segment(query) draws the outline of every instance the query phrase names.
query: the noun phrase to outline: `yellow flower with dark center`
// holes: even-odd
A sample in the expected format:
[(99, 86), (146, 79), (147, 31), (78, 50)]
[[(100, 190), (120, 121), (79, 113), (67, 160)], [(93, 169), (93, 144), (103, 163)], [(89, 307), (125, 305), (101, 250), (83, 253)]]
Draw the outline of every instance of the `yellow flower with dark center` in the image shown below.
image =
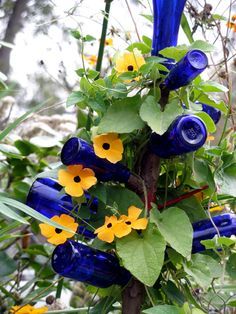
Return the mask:
[(236, 32), (236, 22), (235, 24), (236, 18), (236, 14), (235, 14), (231, 17), (231, 21), (227, 22), (226, 26), (231, 29), (234, 31), (232, 32)]
[(97, 61), (97, 56), (95, 55), (92, 55), (88, 56), (84, 56), (85, 60), (91, 65), (96, 65)]
[(93, 139), (93, 143), (94, 151), (97, 156), (101, 158), (105, 158), (112, 163), (116, 163), (122, 159), (123, 150), (123, 145), (122, 141), (118, 138), (118, 134), (114, 133), (110, 133), (108, 134), (104, 134), (96, 136)]
[(117, 57), (115, 64), (115, 70), (119, 73), (117, 74), (121, 74), (125, 72), (129, 72), (138, 71), (140, 67), (144, 64), (145, 64), (145, 60), (143, 56), (140, 51), (136, 48), (132, 51), (125, 51)]
[(123, 224), (123, 231), (124, 235), (130, 234), (129, 233), (133, 230), (131, 229), (140, 230), (145, 230), (147, 226), (148, 222), (147, 218), (138, 218), (140, 215), (142, 211), (142, 210), (134, 206), (130, 206), (128, 209), (128, 216), (126, 215), (121, 215), (120, 220)]
[(48, 308), (46, 307), (36, 308), (30, 305), (26, 305), (22, 306), (14, 306), (10, 309), (10, 313), (13, 314), (42, 314), (47, 312), (48, 310)]
[(106, 215), (104, 225), (96, 229), (94, 233), (98, 235), (96, 236), (102, 241), (110, 243), (114, 241), (115, 236), (119, 237), (123, 237), (125, 235), (124, 233), (123, 224), (119, 221), (118, 221), (117, 217), (113, 215), (114, 216), (108, 217)]
[(84, 194), (84, 190), (88, 190), (89, 188), (97, 183), (97, 179), (96, 179), (94, 171), (88, 168), (83, 168), (83, 166), (81, 165), (70, 165), (72, 166), (68, 166), (66, 170), (62, 169), (59, 170), (58, 175), (58, 180), (60, 184), (64, 187), (65, 187), (65, 192), (72, 196), (76, 197), (80, 197)]
[(111, 38), (106, 38), (105, 43), (106, 46), (113, 46), (113, 39)]
[(46, 237), (48, 242), (52, 244), (58, 245), (66, 242), (67, 239), (73, 237), (78, 227), (78, 223), (75, 223), (75, 220), (71, 216), (64, 214), (61, 215), (52, 217), (51, 220), (58, 223), (63, 226), (66, 227), (72, 231), (70, 232), (66, 231), (58, 228), (56, 228), (47, 224), (39, 224), (39, 225), (42, 235)]

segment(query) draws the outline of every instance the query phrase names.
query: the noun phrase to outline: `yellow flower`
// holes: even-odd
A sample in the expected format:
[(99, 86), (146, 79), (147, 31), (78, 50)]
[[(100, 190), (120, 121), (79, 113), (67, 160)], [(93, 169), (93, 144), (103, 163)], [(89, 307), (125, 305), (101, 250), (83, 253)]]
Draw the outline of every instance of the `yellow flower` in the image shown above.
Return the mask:
[(97, 56), (95, 55), (91, 55), (89, 56), (84, 56), (84, 57), (88, 62), (90, 65), (96, 65), (97, 61)]
[(108, 134), (104, 134), (96, 136), (93, 139), (93, 143), (94, 151), (97, 156), (101, 158), (105, 158), (111, 162), (111, 163), (115, 163), (121, 160), (124, 148), (123, 150), (123, 145), (122, 141), (118, 138), (118, 134), (114, 133), (110, 133)]
[(70, 165), (72, 166), (68, 166), (66, 170), (63, 169), (59, 170), (58, 175), (58, 180), (61, 185), (65, 187), (65, 191), (70, 195), (75, 197), (79, 197), (83, 195), (85, 190), (89, 189), (92, 186), (96, 184), (97, 180), (95, 176), (94, 171), (88, 168), (83, 168), (83, 166), (81, 165)]
[(106, 46), (113, 46), (113, 39), (111, 38), (106, 38), (105, 43)]
[(123, 222), (123, 231), (124, 235), (123, 236), (128, 234), (133, 230), (131, 229), (140, 230), (145, 230), (147, 226), (148, 222), (147, 218), (138, 218), (140, 215), (142, 211), (142, 210), (134, 206), (130, 206), (128, 209), (128, 216), (125, 215), (121, 215), (120, 220), (121, 221)]
[(117, 57), (115, 66), (115, 70), (119, 73), (117, 74), (121, 74), (125, 72), (129, 72), (138, 71), (140, 67), (144, 64), (145, 64), (145, 60), (140, 51), (136, 48), (132, 51), (125, 51)]
[(114, 216), (108, 217), (106, 215), (104, 225), (96, 229), (94, 233), (97, 234), (98, 238), (103, 241), (106, 242), (110, 243), (114, 241), (115, 236), (120, 237), (124, 236), (123, 233), (123, 224), (119, 221), (118, 221), (117, 217), (113, 215)]
[(22, 306), (14, 306), (10, 309), (10, 313), (13, 314), (42, 314), (47, 312), (48, 310), (48, 308), (46, 307), (36, 308), (30, 305), (26, 305)]
[(214, 212), (222, 211), (224, 208), (224, 206), (213, 206), (215, 207), (211, 207), (210, 210), (211, 213)]
[(39, 225), (42, 235), (46, 237), (48, 242), (57, 245), (64, 243), (69, 238), (73, 237), (78, 227), (78, 223), (75, 223), (75, 219), (68, 215), (62, 214), (63, 215), (51, 217), (51, 220), (58, 223), (63, 226), (68, 228), (69, 229), (73, 232), (69, 232), (58, 228), (56, 228), (47, 224), (39, 224)]
[(215, 137), (209, 134), (207, 137), (207, 141), (214, 141)]

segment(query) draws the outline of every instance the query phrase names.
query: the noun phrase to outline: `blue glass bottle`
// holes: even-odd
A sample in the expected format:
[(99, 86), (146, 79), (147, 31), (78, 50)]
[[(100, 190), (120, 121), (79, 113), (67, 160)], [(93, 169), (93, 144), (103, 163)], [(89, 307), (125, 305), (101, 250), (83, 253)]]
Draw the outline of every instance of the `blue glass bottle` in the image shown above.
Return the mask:
[(150, 148), (153, 153), (162, 158), (169, 158), (173, 156), (180, 155), (194, 151), (195, 151), (205, 144), (207, 136), (207, 132), (206, 127), (203, 121), (199, 118), (195, 116), (191, 115), (183, 115), (176, 118), (169, 127), (167, 131), (163, 135), (159, 135), (153, 132), (150, 139)]
[(218, 123), (221, 117), (221, 111), (218, 109), (203, 103), (199, 103), (202, 105), (202, 111), (206, 112), (212, 119), (216, 125)]
[(152, 55), (157, 56), (159, 51), (167, 47), (172, 46), (176, 46), (177, 42), (180, 23), (186, 0), (153, 0), (153, 11), (154, 21), (153, 32), (152, 51)]
[(52, 267), (54, 271), (62, 276), (86, 283), (101, 288), (106, 288), (114, 284), (123, 286), (127, 284), (131, 277), (130, 273), (124, 268), (120, 267), (118, 259), (114, 256), (108, 253), (97, 250), (75, 241), (68, 241), (63, 244), (57, 246), (52, 255)]
[[(71, 215), (71, 210), (77, 211), (78, 207), (76, 208), (73, 206), (72, 197), (69, 195), (61, 192), (63, 187), (55, 181), (49, 178), (38, 178), (33, 183), (28, 194), (26, 204), (32, 208), (48, 218), (52, 218), (53, 216), (58, 215), (64, 214)], [(80, 225), (77, 233), (83, 234), (87, 238), (94, 238), (95, 236), (93, 232), (86, 229), (84, 225)], [(96, 212), (98, 207), (98, 199), (94, 198), (88, 208), (90, 209), (90, 213)], [(85, 194), (87, 202), (82, 204), (83, 205), (87, 206), (90, 201), (91, 197), (88, 193)]]
[(177, 63), (174, 66), (170, 71), (164, 82), (164, 84), (165, 88), (171, 91), (179, 88), (183, 86), (187, 85), (206, 69), (206, 68), (208, 64), (208, 60), (206, 54), (200, 50), (191, 50)]
[(97, 157), (94, 152), (93, 147), (85, 141), (79, 138), (73, 137), (68, 140), (64, 145), (61, 152), (61, 160), (63, 164), (67, 165), (72, 165), (81, 164), (85, 167), (92, 169), (95, 173), (96, 177), (100, 180), (105, 182), (108, 181), (116, 181), (126, 183), (128, 182), (130, 176), (130, 172), (125, 166), (120, 163), (113, 164), (105, 159)]
[[(218, 234), (215, 228), (210, 219), (206, 219), (195, 223), (193, 223), (193, 228), (194, 232), (193, 237), (193, 244), (192, 253), (195, 253), (200, 252), (205, 250), (205, 246), (201, 244), (202, 239), (203, 240), (211, 239)], [(224, 214), (213, 217), (212, 218), (221, 236), (229, 237), (233, 235), (236, 235), (236, 215), (234, 214)]]

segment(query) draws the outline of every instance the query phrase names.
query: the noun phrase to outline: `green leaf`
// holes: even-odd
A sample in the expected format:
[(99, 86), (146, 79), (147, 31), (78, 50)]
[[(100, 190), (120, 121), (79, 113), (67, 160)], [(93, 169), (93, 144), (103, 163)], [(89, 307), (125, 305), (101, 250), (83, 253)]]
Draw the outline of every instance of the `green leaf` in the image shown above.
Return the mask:
[(236, 182), (236, 163), (234, 163), (229, 166), (224, 168), (222, 167), (217, 171), (215, 175), (215, 179), (217, 186), (217, 190), (219, 194), (225, 194), (230, 195), (234, 197), (236, 197), (236, 188), (235, 190)]
[(178, 105), (178, 101), (174, 100), (166, 106), (165, 111), (161, 111), (160, 105), (158, 104), (153, 96), (148, 96), (143, 103), (140, 110), (140, 115), (143, 121), (147, 122), (147, 123), (152, 130), (158, 134), (162, 135), (168, 128), (172, 122), (177, 116), (182, 114), (183, 110), (183, 108)]
[(14, 129), (22, 122), (32, 113), (39, 111), (48, 101), (46, 101), (36, 106), (18, 118), (13, 122), (8, 125), (0, 134), (0, 141), (1, 141)]
[(176, 60), (177, 61), (181, 60), (186, 54), (188, 51), (188, 47), (185, 45), (181, 45), (181, 46), (174, 47), (176, 46), (168, 47), (163, 49), (158, 53), (164, 57)]
[(142, 36), (142, 39), (145, 44), (151, 48), (152, 46), (152, 39), (146, 36)]
[(216, 130), (216, 126), (213, 120), (212, 119), (207, 113), (203, 112), (199, 112), (194, 114), (196, 116), (197, 116), (202, 119), (205, 124), (207, 128), (207, 131), (210, 133), (214, 133)]
[(115, 101), (113, 105), (108, 109), (101, 121), (98, 127), (98, 133), (106, 133), (113, 132), (122, 134), (123, 133), (129, 133), (137, 129), (141, 129), (144, 125), (143, 121), (140, 118), (138, 114), (140, 107), (140, 100), (141, 102), (140, 96), (131, 97), (121, 100)]
[(194, 160), (194, 164), (193, 169), (194, 178), (198, 183), (203, 184), (208, 184), (209, 188), (212, 190), (216, 189), (215, 188), (215, 184), (213, 175), (211, 170), (206, 160), (200, 160), (195, 158)]
[(87, 34), (84, 38), (83, 36), (83, 41), (86, 42), (90, 42), (96, 40), (96, 38), (88, 34), (88, 36)]
[(188, 21), (185, 14), (183, 12), (181, 20), (181, 26), (184, 32), (190, 43), (193, 43), (194, 40), (193, 39), (192, 32), (189, 25)]
[(219, 263), (218, 261), (207, 255), (199, 254), (195, 254), (192, 256), (192, 260), (184, 264), (184, 268), (185, 272), (191, 276), (196, 282), (198, 284), (202, 287), (205, 288), (209, 287), (211, 283), (214, 278), (218, 278), (221, 276), (222, 272), (222, 268)]
[(25, 224), (29, 224), (29, 222), (24, 218), (19, 215), (14, 211), (10, 208), (4, 204), (0, 202), (0, 213), (5, 216), (12, 219), (22, 223)]
[(127, 214), (127, 209), (132, 205), (136, 206), (139, 208), (143, 208), (143, 203), (141, 199), (137, 196), (137, 194), (130, 190), (126, 188), (119, 186), (107, 186), (106, 194), (108, 195), (107, 204), (111, 206), (115, 203), (116, 203), (119, 209), (120, 214)]
[(236, 280), (236, 253), (233, 253), (229, 258), (226, 265), (226, 269), (228, 273), (232, 280)]
[(193, 42), (189, 48), (191, 48), (188, 50), (194, 49), (198, 49), (204, 52), (208, 52), (209, 53), (214, 51), (215, 50), (215, 46), (205, 41), (199, 40), (197, 40)]
[(207, 82), (202, 81), (197, 87), (197, 88), (202, 90), (203, 91), (207, 93), (210, 92), (227, 92), (228, 90), (229, 89), (225, 86), (214, 81), (205, 81)]
[(76, 92), (72, 92), (68, 98), (66, 104), (68, 107), (85, 101), (86, 97), (83, 92), (79, 91), (74, 91)]
[(217, 101), (213, 99), (208, 95), (207, 94), (203, 94), (200, 90), (196, 95), (196, 99), (193, 101), (197, 101), (196, 100), (200, 102), (208, 105), (218, 109), (222, 111), (225, 114), (227, 114), (228, 109), (224, 102), (222, 101)]
[(1, 152), (8, 157), (13, 158), (22, 159), (23, 157), (20, 152), (16, 147), (10, 145), (4, 144), (0, 144), (0, 152)]
[(19, 151), (20, 151), (23, 156), (27, 156), (33, 153), (35, 153), (39, 151), (38, 147), (35, 145), (34, 145), (28, 141), (26, 140), (18, 140), (14, 142), (14, 144)]
[(1, 277), (9, 275), (13, 273), (17, 268), (17, 263), (4, 252), (0, 252), (0, 275)]
[(82, 37), (79, 31), (77, 30), (72, 30), (70, 31), (72, 36), (76, 39), (78, 40)]
[(149, 224), (148, 228), (140, 235), (135, 231), (129, 235), (123, 238), (117, 240), (117, 252), (122, 260), (124, 267), (130, 271), (135, 277), (143, 283), (148, 286), (153, 286), (159, 276), (164, 260), (164, 255), (166, 244), (162, 236), (157, 230), (153, 228), (153, 225)]
[(192, 197), (185, 199), (178, 203), (178, 207), (185, 211), (189, 218), (191, 222), (192, 223), (201, 220), (206, 219), (207, 217), (206, 213), (201, 204), (196, 198), (197, 197), (192, 196)]
[[(13, 199), (0, 195), (0, 208), (3, 208), (2, 205), (6, 205), (6, 204), (23, 212), (27, 215), (28, 215), (42, 222), (50, 225), (56, 228), (59, 228), (66, 231), (71, 232), (71, 230), (70, 229), (59, 224), (55, 222), (43, 215), (39, 213), (30, 207)], [(7, 215), (9, 212), (8, 210), (8, 212)]]
[(159, 305), (142, 311), (142, 313), (147, 314), (180, 314), (180, 309), (177, 307), (173, 305)]
[(153, 23), (153, 15), (141, 14), (140, 15), (142, 16), (150, 22)]
[(142, 54), (146, 54), (150, 53), (151, 49), (151, 47), (147, 45), (146, 44), (141, 42), (136, 42), (138, 43), (134, 43), (129, 46), (128, 46), (127, 50), (129, 51), (133, 51), (136, 47), (139, 51), (141, 51)]
[(175, 207), (171, 207), (160, 213), (155, 209), (152, 209), (151, 214), (151, 221), (156, 224), (161, 234), (164, 238), (170, 245), (174, 249), (179, 253), (185, 257), (190, 256), (192, 249), (192, 244), (193, 230), (192, 225), (187, 215), (184, 211), (179, 208)]

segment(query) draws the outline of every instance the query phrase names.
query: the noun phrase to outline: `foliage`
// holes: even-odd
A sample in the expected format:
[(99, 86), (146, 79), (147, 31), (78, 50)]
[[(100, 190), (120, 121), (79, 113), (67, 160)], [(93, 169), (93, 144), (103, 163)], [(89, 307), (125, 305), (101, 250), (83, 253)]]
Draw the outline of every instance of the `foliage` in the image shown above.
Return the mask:
[[(68, 97), (66, 106), (76, 106), (78, 113), (78, 127), (75, 134), (92, 145), (94, 137), (106, 133), (119, 133), (124, 147), (122, 163), (144, 183), (140, 188), (143, 192), (132, 191), (132, 186), (111, 182), (99, 182), (93, 187), (89, 188), (89, 193), (100, 201), (96, 215), (83, 213), (84, 198), (73, 197), (73, 205), (80, 208), (80, 212), (72, 211), (72, 215), (79, 225), (85, 223), (88, 230), (93, 231), (103, 225), (107, 216), (115, 216), (120, 226), (125, 223), (131, 205), (142, 209), (141, 219), (148, 219), (147, 230), (138, 231), (134, 228), (126, 235), (118, 237), (111, 243), (104, 243), (97, 238), (89, 241), (83, 235), (76, 233), (73, 239), (82, 241), (95, 248), (114, 253), (125, 268), (145, 286), (145, 295), (142, 307), (143, 313), (194, 314), (208, 313), (212, 310), (220, 311), (230, 307), (235, 307), (235, 301), (230, 292), (235, 291), (236, 265), (235, 240), (217, 236), (213, 239), (203, 241), (206, 250), (201, 253), (192, 254), (193, 229), (191, 224), (211, 215), (211, 206), (222, 205), (225, 211), (235, 212), (235, 202), (236, 166), (232, 129), (227, 130), (227, 123), (231, 110), (231, 102), (219, 100), (216, 93), (231, 93), (230, 87), (210, 80), (206, 81), (198, 77), (190, 84), (170, 93), (168, 100), (163, 107), (161, 89), (168, 71), (163, 64), (163, 58), (179, 60), (191, 49), (200, 49), (208, 53), (213, 51), (213, 45), (201, 40), (193, 41), (191, 30), (185, 15), (182, 20), (182, 26), (191, 44), (165, 48), (161, 53), (163, 57), (148, 56), (151, 48), (151, 39), (143, 35), (142, 41), (127, 46), (127, 51), (134, 53), (137, 48), (145, 55), (145, 62), (137, 71), (128, 70), (121, 74), (116, 73), (115, 65), (105, 77), (101, 76), (99, 71), (84, 67), (76, 70), (80, 85)], [(37, 176), (57, 178), (57, 172), (62, 166), (58, 161), (59, 147), (39, 147), (24, 139), (12, 141), (10, 134), (24, 119), (41, 108), (45, 104), (40, 104), (6, 127), (0, 134), (0, 150), (1, 154), (0, 167), (1, 184), (0, 203), (0, 274), (2, 278), (0, 286), (0, 307), (5, 310), (4, 298), (7, 300), (7, 309), (14, 305), (38, 302), (54, 291), (59, 299), (63, 288), (71, 289), (71, 280), (58, 278), (49, 265), (53, 247), (40, 238), (38, 221), (46, 223), (57, 229), (70, 230), (57, 224), (24, 204), (31, 185)], [(183, 114), (192, 114), (202, 118), (210, 135), (216, 131), (216, 127), (210, 116), (202, 111), (201, 105), (196, 105), (197, 100), (220, 110), (226, 122), (219, 140), (212, 145), (209, 140), (196, 152), (161, 160), (159, 178), (155, 198), (148, 209), (148, 192), (140, 173), (143, 163), (142, 159), (148, 146), (150, 136), (153, 131), (162, 136), (177, 116)], [(112, 287), (105, 289), (98, 289), (99, 301), (95, 300), (89, 313), (107, 313), (114, 310), (121, 298), (122, 287)], [(82, 47), (87, 42), (96, 40), (92, 35), (83, 35), (76, 29), (70, 32)], [(202, 193), (200, 198), (195, 195), (186, 199), (180, 197), (188, 191), (200, 188), (205, 185), (209, 186)], [(28, 282), (20, 282), (24, 269), (33, 269), (36, 275)], [(174, 206), (168, 206), (168, 200), (180, 199)], [(70, 313), (70, 309), (63, 312)]]

